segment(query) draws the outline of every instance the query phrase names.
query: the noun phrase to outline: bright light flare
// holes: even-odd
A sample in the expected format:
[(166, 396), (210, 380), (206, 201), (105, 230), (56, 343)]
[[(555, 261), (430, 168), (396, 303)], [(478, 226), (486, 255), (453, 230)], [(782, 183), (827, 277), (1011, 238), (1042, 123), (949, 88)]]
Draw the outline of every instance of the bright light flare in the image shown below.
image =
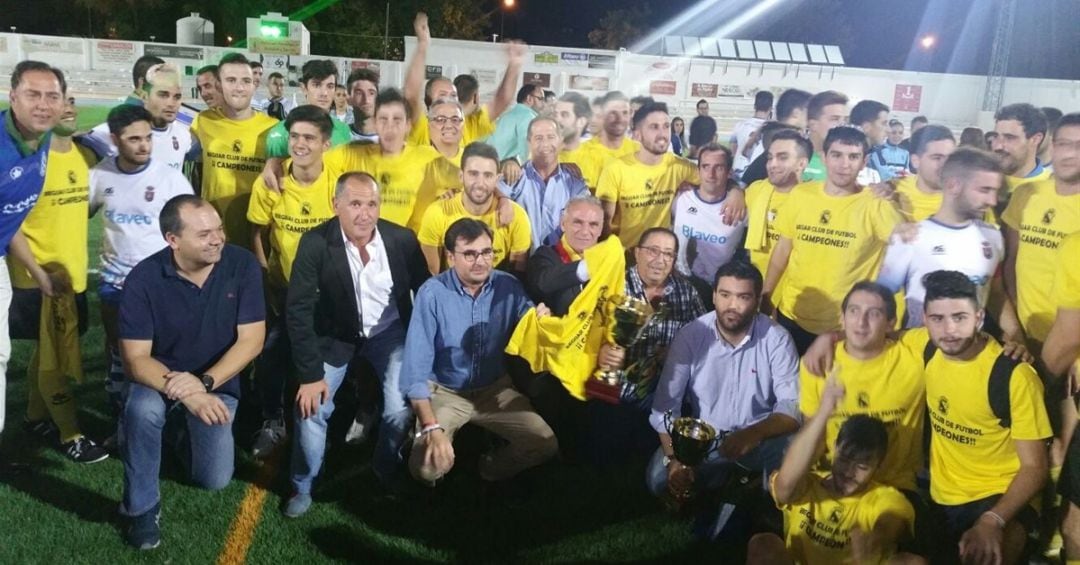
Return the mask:
[(936, 43), (936, 37), (933, 35), (924, 35), (919, 41), (920, 46), (924, 49), (930, 50)]

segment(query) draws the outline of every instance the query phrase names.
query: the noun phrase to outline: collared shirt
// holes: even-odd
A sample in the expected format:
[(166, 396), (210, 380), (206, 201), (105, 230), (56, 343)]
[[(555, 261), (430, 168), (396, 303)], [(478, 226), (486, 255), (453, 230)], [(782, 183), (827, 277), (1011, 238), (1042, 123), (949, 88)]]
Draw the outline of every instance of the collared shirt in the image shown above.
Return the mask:
[[(133, 268), (125, 281), (125, 290), (119, 316), (119, 334), (121, 339), (152, 341), (151, 356), (172, 371), (186, 371), (198, 375), (208, 370), (234, 345), (238, 336), (237, 326), (266, 320), (261, 268), (252, 253), (232, 244), (225, 244), (220, 258), (201, 288), (178, 274), (171, 249), (167, 247), (148, 257)], [(240, 390), (239, 379), (231, 378), (217, 390), (239, 398)], [(217, 379), (228, 378), (234, 375), (214, 375)]]
[(518, 103), (502, 114), (496, 121), (496, 130), (486, 141), (495, 148), (501, 160), (512, 159), (517, 159), (519, 163), (523, 163), (528, 159), (529, 153), (527, 142), (527, 131), (529, 123), (539, 114), (529, 106), (522, 103)]
[(43, 135), (36, 150), (31, 150), (26, 144), (14, 124), (11, 109), (0, 112), (0, 118), (4, 123), (4, 132), (0, 133), (0, 257), (5, 257), (11, 240), (39, 198), (45, 179), (51, 137), (47, 134)]
[[(627, 381), (622, 392), (623, 398), (631, 402), (647, 397), (654, 388), (669, 345), (682, 327), (707, 312), (698, 294), (688, 279), (674, 272), (666, 281), (663, 294), (658, 305), (658, 312), (649, 322), (638, 341), (626, 351), (625, 363), (632, 375)], [(626, 270), (626, 294), (632, 297), (647, 300), (644, 284), (635, 265)], [(642, 376), (647, 390), (639, 391), (634, 382), (639, 382)], [(635, 369), (629, 369), (634, 364), (639, 367)], [(641, 375), (634, 374), (637, 371), (644, 371)]]
[(792, 340), (787, 331), (764, 315), (756, 315), (749, 333), (739, 344), (731, 345), (718, 333), (716, 312), (710, 312), (689, 323), (677, 334), (671, 345), (653, 403), (649, 422), (657, 432), (666, 433), (663, 414), (670, 410), (674, 418), (681, 416), (684, 403), (689, 405), (690, 413), (684, 415), (701, 418), (720, 431), (734, 431), (754, 425), (774, 413), (784, 414), (800, 422), (798, 374), (799, 359)]
[(385, 246), (380, 233), (376, 228), (373, 237), (365, 246), (369, 258), (367, 264), (362, 261), (358, 248), (350, 242), (343, 231), (341, 233), (344, 243), (358, 308), (364, 337), (374, 337), (400, 318), (396, 307), (392, 302), (393, 281)]
[(459, 392), (487, 386), (505, 374), (504, 350), (520, 318), (533, 304), (527, 297), (521, 284), (514, 276), (494, 270), (475, 298), (464, 287), (452, 268), (428, 280), (416, 293), (413, 313), (406, 339), (404, 358), (401, 374), (401, 388), (411, 400), (430, 398), (429, 380)]
[(523, 168), (523, 173), (517, 182), (511, 187), (500, 180), (500, 190), (523, 208), (529, 218), (532, 230), (532, 249), (534, 250), (546, 244), (553, 244), (559, 237), (561, 215), (570, 199), (576, 196), (587, 193), (587, 188), (582, 178), (571, 173), (560, 164), (553, 175), (545, 181), (530, 160)]

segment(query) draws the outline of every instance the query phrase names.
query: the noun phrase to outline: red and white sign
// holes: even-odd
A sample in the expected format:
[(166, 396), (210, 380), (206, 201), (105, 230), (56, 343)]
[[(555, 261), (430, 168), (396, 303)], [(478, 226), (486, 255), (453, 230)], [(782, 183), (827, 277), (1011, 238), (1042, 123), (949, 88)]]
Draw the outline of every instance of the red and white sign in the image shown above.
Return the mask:
[(702, 83), (692, 83), (691, 87), (692, 97), (697, 98), (715, 98), (718, 94), (718, 84)]
[(126, 41), (102, 40), (96, 42), (96, 61), (98, 64), (128, 68), (135, 62), (136, 56), (136, 45), (132, 42)]
[(677, 93), (677, 82), (672, 80), (655, 80), (650, 81), (649, 90), (650, 95), (673, 96)]
[(912, 85), (896, 84), (894, 92), (894, 98), (892, 107), (892, 111), (897, 112), (919, 112), (921, 104), (922, 85)]

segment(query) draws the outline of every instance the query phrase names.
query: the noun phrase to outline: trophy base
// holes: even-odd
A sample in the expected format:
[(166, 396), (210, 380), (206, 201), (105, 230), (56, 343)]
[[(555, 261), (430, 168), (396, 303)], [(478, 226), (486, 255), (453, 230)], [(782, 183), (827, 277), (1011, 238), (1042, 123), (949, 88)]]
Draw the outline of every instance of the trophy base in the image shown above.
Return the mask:
[(587, 381), (585, 387), (586, 398), (601, 401), (613, 405), (617, 405), (621, 403), (621, 397), (622, 385), (610, 384), (596, 378), (592, 378)]

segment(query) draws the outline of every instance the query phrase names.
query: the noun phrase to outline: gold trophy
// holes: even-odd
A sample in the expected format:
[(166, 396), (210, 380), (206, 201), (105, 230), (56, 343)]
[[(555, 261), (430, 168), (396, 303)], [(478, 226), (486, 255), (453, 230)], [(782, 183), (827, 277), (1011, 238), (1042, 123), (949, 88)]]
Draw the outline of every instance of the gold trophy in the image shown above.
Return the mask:
[[(612, 297), (608, 299), (613, 307), (611, 311), (615, 323), (607, 336), (608, 343), (623, 349), (631, 347), (638, 341), (655, 313), (649, 302), (639, 298), (624, 295)], [(613, 404), (619, 404), (623, 384), (625, 380), (624, 370), (620, 369), (598, 369), (586, 383), (586, 397)]]

